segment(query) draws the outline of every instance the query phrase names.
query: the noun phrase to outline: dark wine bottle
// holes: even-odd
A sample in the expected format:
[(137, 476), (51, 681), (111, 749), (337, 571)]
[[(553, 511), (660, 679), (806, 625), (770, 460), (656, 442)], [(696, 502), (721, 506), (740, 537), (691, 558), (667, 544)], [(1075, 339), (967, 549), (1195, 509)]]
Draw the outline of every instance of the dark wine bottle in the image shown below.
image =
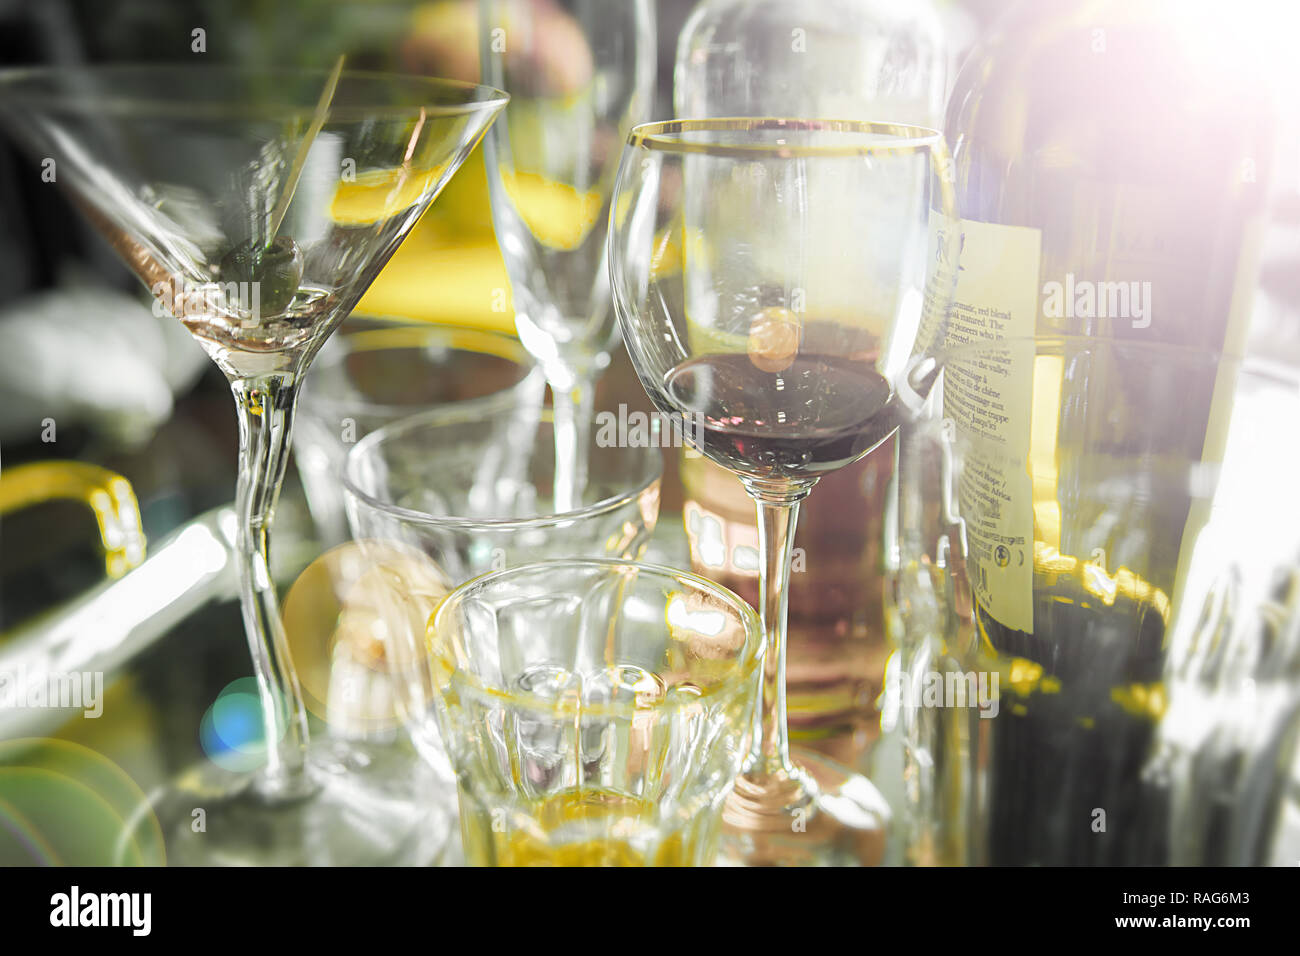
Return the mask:
[[(981, 794), (988, 862), (1013, 864), (1160, 863), (1165, 851), (1156, 826), (1164, 795), (1142, 778), (1160, 715), (1170, 599), (1177, 593), (1182, 555), (1196, 537), (1195, 503), (1185, 481), (1198, 462), (1215, 458), (1219, 353), (1238, 353), (1245, 337), (1271, 152), (1271, 103), (1214, 39), (1215, 23), (1184, 5), (1152, 0), (1021, 2), (968, 58), (951, 95), (946, 128), (953, 151), (963, 244), (949, 344), (1032, 336), (1078, 336), (1135, 345), (1124, 349), (1065, 348), (1049, 360), (1032, 350), (1000, 380), (959, 361), (949, 375), (945, 411), (963, 437), (985, 428), (952, 380), (963, 375), (997, 405), (1003, 419), (991, 426), (1012, 451), (1001, 466), (969, 467), (962, 478), (962, 501), (979, 501), (983, 482), (1004, 483), (1005, 501), (994, 515), (967, 522), (970, 583), (980, 639), (969, 664), (1003, 674), (1000, 715), (980, 735), (987, 779)], [(1205, 350), (1210, 361), (1169, 361), (1169, 349)], [(1117, 593), (1100, 594), (1096, 582), (1126, 581)]]

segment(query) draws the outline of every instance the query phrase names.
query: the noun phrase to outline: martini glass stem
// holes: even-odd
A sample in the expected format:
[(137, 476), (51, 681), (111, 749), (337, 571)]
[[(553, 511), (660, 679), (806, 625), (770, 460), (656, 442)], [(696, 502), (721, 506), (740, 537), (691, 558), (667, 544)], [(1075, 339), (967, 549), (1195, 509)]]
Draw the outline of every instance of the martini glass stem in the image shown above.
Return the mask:
[(231, 381), (238, 410), (240, 441), (240, 461), (237, 493), (239, 572), (242, 611), (262, 707), (267, 756), (262, 787), (268, 797), (300, 796), (311, 789), (305, 773), (305, 752), (308, 739), (307, 718), (300, 685), (290, 657), (269, 560), (269, 536), (275, 507), (289, 457), (289, 443), (300, 377), (294, 372)]
[(773, 485), (746, 480), (746, 489), (757, 503), (760, 561), (760, 614), (767, 642), (764, 661), (760, 703), (755, 717), (754, 748), (744, 774), (761, 787), (764, 780), (788, 782), (794, 772), (790, 759), (786, 704), (787, 621), (789, 578), (792, 564), (793, 546), (800, 502), (811, 491), (812, 483)]
[(588, 439), (594, 411), (595, 382), (591, 377), (569, 375), (562, 378), (559, 387), (553, 382), (552, 387), (555, 451), (555, 511), (561, 513), (577, 510), (582, 504), (583, 494), (587, 485), (589, 456)]

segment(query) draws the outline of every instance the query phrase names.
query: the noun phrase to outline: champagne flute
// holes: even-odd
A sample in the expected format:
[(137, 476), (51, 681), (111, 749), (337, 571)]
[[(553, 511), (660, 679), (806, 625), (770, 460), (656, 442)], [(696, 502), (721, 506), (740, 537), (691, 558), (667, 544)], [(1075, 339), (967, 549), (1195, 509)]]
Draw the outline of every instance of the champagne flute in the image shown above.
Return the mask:
[[(614, 303), (634, 365), (649, 395), (704, 455), (736, 474), (757, 504), (760, 537), (760, 609), (769, 645), (752, 753), (726, 806), (727, 856), (735, 862), (799, 864), (866, 862), (879, 857), (888, 809), (868, 780), (811, 753), (790, 754), (785, 711), (786, 598), (797, 509), (821, 476), (856, 461), (889, 437), (925, 389), (932, 351), (942, 341), (958, 243), (945, 145), (940, 134), (923, 128), (861, 122), (754, 118), (674, 121), (637, 127), (629, 138), (615, 191), (610, 238), (610, 269)], [(871, 221), (831, 215), (845, 197), (870, 196)]]
[(649, 118), (655, 83), (655, 18), (651, 0), (480, 0), (480, 44), (482, 76), (513, 96), (513, 103), (484, 141), (494, 223), (511, 283), (519, 338), (542, 366), (552, 391), (555, 415), (557, 511), (571, 510), (579, 503), (586, 472), (584, 437), (592, 415), (595, 382), (607, 364), (616, 332), (610, 309), (605, 253), (609, 208), (621, 146), (632, 126)]

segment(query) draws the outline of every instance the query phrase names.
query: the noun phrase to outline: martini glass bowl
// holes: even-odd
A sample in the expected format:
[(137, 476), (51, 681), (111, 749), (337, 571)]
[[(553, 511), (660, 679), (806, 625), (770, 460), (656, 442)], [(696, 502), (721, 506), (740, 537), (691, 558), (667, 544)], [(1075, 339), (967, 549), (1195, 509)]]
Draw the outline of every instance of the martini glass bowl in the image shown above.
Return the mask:
[(313, 356), (362, 295), (420, 216), (482, 137), (508, 98), (497, 90), (435, 79), (343, 72), (341, 60), (332, 72), (264, 71), (202, 66), (31, 69), (0, 73), (0, 120), (38, 165), (39, 182), (56, 182), (149, 289), (160, 306), (182, 321), (230, 381), (240, 425), (240, 466), (236, 501), (241, 602), (262, 712), (266, 763), (254, 772), (229, 772), (207, 764), (185, 775), (141, 813), (159, 815), (172, 863), (375, 863), (401, 853), (415, 816), (388, 800), (380, 813), (355, 774), (334, 772), (309, 759), (306, 709), (288, 650), (268, 558), (270, 528), (287, 461), (298, 388)]

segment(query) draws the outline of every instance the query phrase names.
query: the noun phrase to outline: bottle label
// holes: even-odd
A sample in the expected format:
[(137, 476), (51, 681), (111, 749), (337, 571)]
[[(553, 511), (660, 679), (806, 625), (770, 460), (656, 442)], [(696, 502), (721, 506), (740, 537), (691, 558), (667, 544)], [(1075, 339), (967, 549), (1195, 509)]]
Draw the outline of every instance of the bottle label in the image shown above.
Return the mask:
[[(984, 609), (1006, 628), (1033, 633), (1034, 488), (1029, 463), (1035, 376), (1025, 374), (1029, 365), (1010, 353), (994, 352), (955, 359), (945, 367), (944, 417), (951, 422), (961, 462), (957, 491), (960, 510), (965, 523), (972, 591)], [(950, 348), (1009, 338), (1026, 339), (1033, 337), (1037, 321), (1041, 234), (1038, 229), (962, 220), (960, 264), (946, 338)], [(1033, 347), (1025, 345), (1026, 358), (1032, 361)]]

